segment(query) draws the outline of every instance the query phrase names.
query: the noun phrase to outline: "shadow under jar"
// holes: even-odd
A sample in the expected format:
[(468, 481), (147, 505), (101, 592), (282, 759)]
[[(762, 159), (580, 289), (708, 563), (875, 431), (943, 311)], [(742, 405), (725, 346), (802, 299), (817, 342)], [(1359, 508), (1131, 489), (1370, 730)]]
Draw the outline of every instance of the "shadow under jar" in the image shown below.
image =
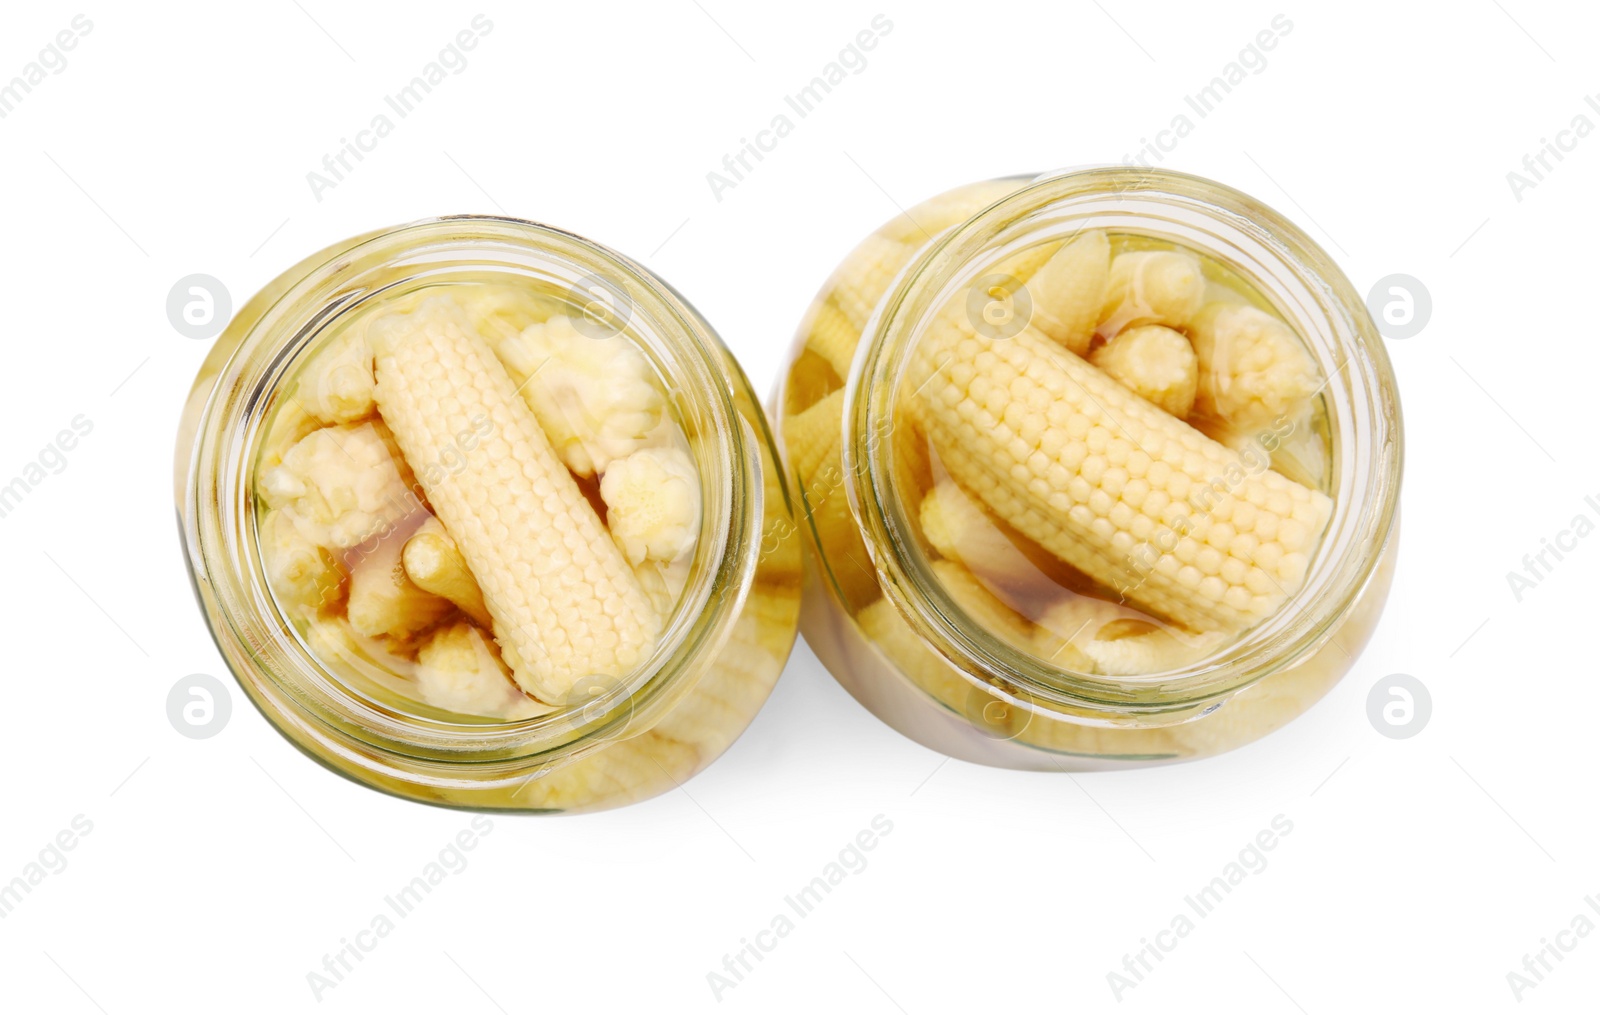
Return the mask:
[(417, 801), (477, 809), (575, 812), (622, 805), (672, 789), (705, 768), (747, 727), (775, 684), (796, 635), (801, 554), (773, 443), (746, 377), (708, 324), (677, 293), (641, 266), (593, 242), (539, 224), (497, 217), (433, 219), (357, 237), (311, 256), (269, 284), (232, 320), (201, 369), (185, 409), (177, 447), (175, 492), (183, 541), (197, 596), (220, 651), (251, 700), (286, 737), (323, 765), (364, 784)]
[(887, 724), (928, 747), (968, 761), (1033, 770), (1083, 770), (1156, 764), (1221, 753), (1265, 735), (1307, 710), (1349, 669), (1375, 627), (1392, 579), (1403, 439), (1395, 383), (1379, 334), (1344, 274), (1308, 236), (1262, 203), (1214, 182), (1172, 172), (1116, 167), (980, 182), (939, 195), (882, 226), (848, 255), (809, 308), (772, 406), (808, 549), (800, 630), (842, 686)]

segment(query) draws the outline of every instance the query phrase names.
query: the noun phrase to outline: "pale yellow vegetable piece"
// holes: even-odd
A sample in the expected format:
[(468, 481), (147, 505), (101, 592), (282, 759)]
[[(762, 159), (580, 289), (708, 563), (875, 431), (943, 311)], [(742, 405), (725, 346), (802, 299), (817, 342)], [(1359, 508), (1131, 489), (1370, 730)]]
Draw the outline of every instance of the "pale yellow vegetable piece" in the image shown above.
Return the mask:
[(403, 536), (392, 535), (372, 544), (367, 544), (349, 553), (350, 583), (347, 616), (351, 626), (357, 633), (370, 637), (387, 636), (403, 639), (427, 629), (451, 612), (452, 605), (449, 600), (420, 588), (408, 576), (401, 559), (406, 540)]
[(1173, 327), (1183, 327), (1200, 308), (1205, 294), (1206, 282), (1199, 259), (1181, 250), (1126, 251), (1113, 258), (1098, 332), (1106, 336), (1114, 336), (1124, 329), (1139, 324), (1163, 324)]
[(834, 301), (830, 298), (819, 303), (812, 318), (805, 345), (825, 360), (841, 380), (848, 377), (853, 357), (861, 336), (861, 326), (852, 323)]
[(1085, 647), (1102, 627), (1119, 619), (1138, 616), (1137, 612), (1118, 604), (1088, 596), (1070, 594), (1049, 605), (1037, 619), (1034, 640), (1036, 654), (1062, 669), (1088, 674), (1100, 672), (1094, 661), (1085, 651)]
[(1298, 418), (1319, 386), (1316, 364), (1293, 331), (1281, 320), (1251, 305), (1220, 302), (1206, 304), (1192, 320), (1189, 331), (1198, 360), (1199, 374), (1195, 411), (1201, 416), (1222, 421), (1235, 433), (1247, 433), (1271, 426), (1275, 420)]
[(463, 714), (510, 720), (519, 720), (555, 711), (554, 707), (531, 698), (519, 689), (490, 639), (479, 628), (459, 621), (434, 633), (419, 649), (415, 671), (416, 690), (421, 700), (435, 707)]
[(965, 614), (994, 636), (1016, 648), (1032, 651), (1035, 628), (1026, 619), (997, 598), (965, 567), (951, 560), (933, 561), (931, 568), (942, 586)]
[(269, 506), (282, 510), (306, 539), (330, 549), (344, 550), (388, 533), (395, 523), (416, 511), (423, 504), (412, 488), (407, 468), (387, 427), (379, 421), (315, 429), (290, 448), (279, 465), (264, 472), (259, 489)]
[(477, 623), (486, 628), (492, 627), (492, 620), (484, 603), (482, 593), (456, 543), (436, 517), (429, 517), (405, 543), (402, 560), (406, 575), (421, 589), (449, 600)]
[(876, 233), (869, 236), (850, 253), (835, 273), (832, 297), (844, 317), (859, 334), (896, 275), (912, 258), (923, 241), (899, 242)]
[(672, 613), (685, 587), (693, 557), (685, 556), (668, 564), (647, 559), (634, 567), (634, 572), (642, 587), (654, 606), (658, 615), (665, 618)]
[(1065, 243), (1025, 281), (1032, 304), (1032, 321), (1041, 332), (1079, 357), (1087, 354), (1105, 302), (1111, 264), (1110, 244), (1103, 230), (1089, 230)]
[(921, 245), (944, 230), (971, 217), (989, 205), (1025, 186), (1028, 181), (1019, 179), (1000, 179), (967, 184), (929, 199), (898, 215), (877, 232), (895, 242)]
[(557, 454), (573, 473), (587, 477), (603, 471), (613, 461), (652, 444), (659, 437), (666, 404), (647, 358), (624, 332), (597, 337), (581, 332), (570, 317), (560, 316), (524, 329), (519, 335), (498, 344), (496, 351)]
[(479, 283), (452, 287), (447, 291), (462, 307), (474, 329), (494, 347), (507, 340), (517, 337), (527, 327), (545, 321), (552, 316), (550, 303), (538, 297), (526, 286)]
[[(877, 596), (877, 579), (848, 502), (841, 458), (844, 390), (835, 390), (805, 409), (782, 419), (780, 429), (792, 491), (797, 497), (797, 523), (810, 530), (826, 552), (830, 572), (847, 602), (863, 605)], [(912, 419), (900, 414), (889, 435), (894, 459), (896, 489), (907, 510), (914, 515), (919, 509), (921, 494), (932, 482), (926, 443)]]
[[(1221, 635), (1213, 632), (1200, 634), (1165, 628), (1128, 606), (1087, 596), (1070, 596), (1051, 606), (1039, 620), (1037, 642), (1041, 656), (1058, 653), (1057, 659), (1075, 658), (1081, 667), (1069, 667), (1083, 672), (1112, 676), (1137, 676), (1174, 669), (1192, 662), (1221, 643)], [(1062, 653), (1061, 645), (1070, 645), (1070, 653)]]
[(294, 397), (310, 414), (325, 424), (353, 423), (371, 415), (375, 411), (372, 357), (358, 322), (349, 326), (306, 364), (294, 388)]
[(684, 557), (694, 548), (701, 521), (700, 480), (691, 457), (679, 447), (645, 448), (611, 463), (601, 479), (600, 494), (607, 507), (606, 522), (615, 540), (632, 566), (647, 560), (670, 562)]
[(260, 520), (259, 537), (265, 570), (271, 587), (282, 605), (301, 608), (303, 613), (313, 613), (322, 606), (331, 605), (339, 598), (342, 575), (335, 559), (328, 551), (305, 537), (282, 510), (268, 510)]
[[(1021, 187), (1024, 181), (998, 180), (963, 186), (918, 205), (898, 216), (858, 245), (838, 268), (813, 317), (805, 345), (821, 356), (841, 379), (847, 376), (865, 324), (894, 277), (934, 235), (968, 218), (986, 206)], [(999, 269), (1025, 278), (1049, 252), (1035, 248)]]
[(1197, 357), (1189, 341), (1183, 334), (1162, 325), (1145, 325), (1124, 330), (1090, 356), (1090, 362), (1134, 392), (1175, 417), (1183, 418), (1189, 415), (1194, 405), (1198, 378)]
[(1099, 627), (1092, 637), (1081, 643), (1080, 648), (1093, 662), (1098, 673), (1113, 676), (1139, 676), (1177, 669), (1197, 660), (1219, 644), (1222, 636), (1214, 632), (1198, 635), (1169, 630), (1141, 619), (1116, 619)]
[(1238, 455), (1137, 396), (1089, 363), (1066, 352), (1031, 327), (1002, 341), (976, 335), (956, 311), (937, 316), (919, 342), (908, 379), (918, 420), (951, 476), (1001, 518), (1054, 555), (1158, 617), (1194, 630), (1240, 631), (1271, 614), (1301, 585), (1332, 505), (1326, 496), (1270, 472), (1238, 476)]
[[(561, 702), (579, 679), (623, 676), (644, 659), (657, 635), (660, 620), (604, 526), (552, 448), (510, 376), (453, 302), (437, 299), (422, 302), (414, 312), (387, 315), (373, 322), (368, 335), (376, 357), (378, 405), (408, 459), (422, 472), (430, 501), (479, 583), (502, 653), (522, 688), (545, 702)], [(478, 414), (493, 423), (488, 434), (454, 471), (426, 468)]]
[(918, 519), (925, 537), (942, 558), (964, 565), (992, 593), (1027, 617), (1031, 606), (1054, 596), (1065, 578), (1062, 564), (1041, 548), (1028, 542), (950, 479), (937, 482), (922, 500)]

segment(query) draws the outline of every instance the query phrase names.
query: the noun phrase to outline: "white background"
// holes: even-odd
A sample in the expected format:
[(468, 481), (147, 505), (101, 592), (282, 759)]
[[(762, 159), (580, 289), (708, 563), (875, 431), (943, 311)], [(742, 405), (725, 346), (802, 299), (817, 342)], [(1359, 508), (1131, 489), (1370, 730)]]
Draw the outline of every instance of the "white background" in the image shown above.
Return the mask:
[[(0, 122), (6, 334), (0, 482), (10, 481), (80, 412), (95, 429), (0, 526), (6, 624), (0, 883), (16, 875), (80, 813), (94, 829), (0, 925), (0, 1007), (7, 1011), (682, 1010), (719, 1006), (707, 978), (880, 813), (894, 831), (719, 1004), (727, 1010), (923, 1013), (1023, 1003), (1053, 1010), (1340, 1012), (1359, 1008), (1492, 1011), (1518, 1006), (1506, 976), (1600, 894), (1595, 797), (1595, 588), (1600, 538), (1588, 538), (1518, 603), (1505, 576), (1581, 513), (1600, 518), (1595, 446), (1597, 136), (1587, 137), (1518, 201), (1505, 175), (1582, 112), (1598, 127), (1594, 12), (1555, 2), (1206, 4), (1078, 0), (1003, 5), (815, 2), (762, 10), (728, 0), (621, 5), (262, 2), (131, 7), (11, 3), (0, 18), (0, 81), (20, 71), (80, 11), (94, 24), (67, 60)], [(194, 606), (174, 530), (169, 471), (178, 409), (209, 344), (175, 334), (163, 305), (174, 280), (201, 271), (224, 280), (236, 304), (304, 254), (363, 230), (441, 213), (503, 211), (564, 226), (639, 258), (683, 291), (719, 329), (765, 392), (811, 293), (860, 236), (904, 207), (959, 183), (1019, 171), (1119, 160), (1187, 110), (1195, 127), (1162, 164), (1228, 182), (1283, 210), (1331, 251), (1361, 292), (1396, 271), (1423, 280), (1435, 309), (1419, 336), (1390, 342), (1407, 416), (1403, 547), (1392, 599), (1375, 639), (1337, 690), (1287, 730), (1214, 761), (1112, 775), (1019, 774), (946, 761), (878, 724), (799, 646), (769, 705), (733, 750), (685, 790), (598, 817), (503, 818), (454, 874), (319, 1003), (305, 979), (469, 823), (469, 816), (393, 800), (332, 776), (293, 750), (235, 691), (233, 722), (210, 741), (181, 738), (166, 719), (166, 693), (186, 673), (226, 674)], [(305, 178), (482, 11), (494, 24), (470, 59), (320, 202)], [(875, 51), (737, 187), (716, 200), (705, 178), (882, 11), (894, 25)], [(1119, 1002), (1106, 979), (1280, 813), (1294, 828), (1253, 874)], [(1432, 692), (1432, 721), (1410, 740), (1381, 737), (1367, 718), (1368, 691), (1391, 673), (1412, 673)], [(1521, 998), (1525, 1010), (1571, 1011), (1600, 992), (1598, 933)], [(1267, 62), (1202, 120), (1184, 104), (1281, 12), (1294, 24)]]

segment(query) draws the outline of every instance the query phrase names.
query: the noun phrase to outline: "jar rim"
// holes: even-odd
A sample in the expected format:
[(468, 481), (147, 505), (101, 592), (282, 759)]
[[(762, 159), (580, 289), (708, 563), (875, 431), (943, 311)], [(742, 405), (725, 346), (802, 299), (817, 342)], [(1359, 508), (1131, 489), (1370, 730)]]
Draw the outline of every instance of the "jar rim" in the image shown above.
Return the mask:
[[(577, 754), (646, 731), (694, 686), (703, 647), (719, 643), (737, 617), (759, 556), (763, 495), (752, 434), (742, 425), (720, 338), (687, 300), (642, 265), (601, 244), (553, 226), (507, 216), (457, 215), (424, 219), (351, 238), (304, 259), (267, 284), (229, 323), (197, 378), (180, 431), (176, 464), (180, 518), (191, 575), (209, 626), (235, 675), (290, 714), (293, 721), (358, 752), (392, 756), (400, 761), (552, 766)], [(256, 540), (255, 467), (261, 438), (276, 409), (279, 387), (337, 320), (367, 301), (424, 278), (445, 282), (452, 271), (535, 278), (535, 267), (576, 286), (597, 274), (606, 287), (627, 300), (631, 320), (670, 383), (669, 399), (694, 426), (691, 440), (702, 484), (702, 528), (688, 582), (649, 659), (602, 693), (544, 716), (497, 723), (458, 723), (399, 712), (354, 691), (330, 673), (283, 614), (265, 576)]]
[[(1396, 518), (1403, 453), (1400, 412), (1394, 375), (1376, 325), (1348, 279), (1321, 247), (1290, 220), (1254, 198), (1212, 180), (1167, 170), (1106, 166), (1043, 174), (928, 241), (891, 284), (869, 319), (845, 389), (843, 460), (846, 492), (887, 597), (904, 620), (966, 680), (1025, 708), (1075, 714), (1080, 721), (1182, 722), (1206, 713), (1232, 694), (1311, 655), (1331, 639), (1375, 572)], [(1298, 303), (1293, 309), (1315, 329), (1298, 328), (1328, 379), (1321, 397), (1340, 418), (1334, 444), (1334, 512), (1301, 588), (1273, 615), (1218, 651), (1181, 669), (1131, 678), (1083, 674), (1053, 666), (996, 637), (962, 610), (933, 574), (895, 491), (893, 427), (902, 378), (922, 324), (975, 270), (1006, 254), (1086, 227), (1156, 234), (1199, 249), (1244, 274), (1280, 284)], [(1253, 266), (1234, 263), (1247, 254), (1258, 262)]]

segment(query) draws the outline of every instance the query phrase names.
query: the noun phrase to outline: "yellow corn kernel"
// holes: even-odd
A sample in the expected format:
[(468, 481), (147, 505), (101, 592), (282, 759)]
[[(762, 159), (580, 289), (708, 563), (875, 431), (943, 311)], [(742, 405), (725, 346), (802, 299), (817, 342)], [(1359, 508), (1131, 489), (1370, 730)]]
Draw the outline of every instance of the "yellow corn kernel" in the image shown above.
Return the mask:
[[(373, 322), (368, 334), (376, 359), (378, 405), (408, 460), (428, 476), (424, 484), (432, 505), (478, 581), (504, 656), (522, 689), (547, 702), (562, 702), (580, 677), (620, 677), (645, 658), (657, 634), (659, 621), (647, 597), (595, 512), (549, 444), (508, 373), (451, 300), (438, 298), (423, 301), (414, 312), (387, 315)], [(427, 469), (478, 414), (493, 424), (478, 447), (451, 469)]]
[(1301, 415), (1312, 395), (1318, 390), (1317, 369), (1310, 355), (1287, 324), (1262, 310), (1247, 304), (1215, 302), (1204, 305), (1192, 320), (1189, 331), (1198, 360), (1199, 378), (1194, 410), (1202, 417), (1223, 421), (1231, 432), (1248, 436), (1282, 418), (1293, 419)]
[(1189, 341), (1183, 334), (1161, 325), (1145, 325), (1124, 330), (1090, 356), (1090, 362), (1134, 392), (1168, 413), (1180, 419), (1188, 416), (1194, 405), (1198, 380), (1197, 357)]
[(1076, 355), (1087, 355), (1106, 296), (1111, 264), (1110, 244), (1103, 230), (1090, 230), (1066, 242), (1025, 281), (1032, 304), (1032, 322), (1047, 336)]
[(1123, 252), (1112, 259), (1099, 330), (1100, 335), (1113, 336), (1125, 328), (1139, 324), (1164, 324), (1175, 328), (1184, 326), (1201, 306), (1207, 285), (1199, 260), (1186, 252), (1169, 250)]
[(420, 588), (450, 601), (481, 626), (488, 628), (493, 623), (483, 601), (482, 592), (454, 541), (437, 518), (429, 517), (405, 543), (402, 560), (406, 575)]
[(1239, 631), (1272, 614), (1301, 584), (1332, 505), (1326, 496), (1271, 472), (1245, 473), (1236, 454), (1135, 395), (1089, 363), (1062, 350), (1030, 326), (1012, 338), (996, 340), (976, 335), (957, 312), (938, 316), (920, 340), (908, 384), (921, 393), (912, 403), (919, 423), (952, 477), (1024, 536), (1156, 616), (1195, 630)]

